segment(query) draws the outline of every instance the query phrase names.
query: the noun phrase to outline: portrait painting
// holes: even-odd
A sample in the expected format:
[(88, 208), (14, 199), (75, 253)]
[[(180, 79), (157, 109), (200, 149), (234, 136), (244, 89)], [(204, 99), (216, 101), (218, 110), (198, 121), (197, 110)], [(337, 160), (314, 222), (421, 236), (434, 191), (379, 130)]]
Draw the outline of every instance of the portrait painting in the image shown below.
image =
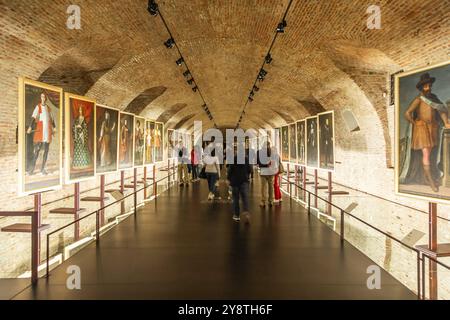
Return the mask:
[(146, 164), (150, 164), (154, 163), (154, 139), (155, 123), (154, 121), (146, 120), (145, 131), (145, 150), (144, 163)]
[(163, 123), (157, 122), (155, 123), (154, 134), (154, 156), (155, 162), (159, 162), (163, 161)]
[(288, 162), (290, 154), (289, 153), (289, 146), (290, 142), (289, 137), (289, 128), (288, 126), (284, 126), (282, 127), (281, 128), (281, 149), (282, 161), (284, 161)]
[[(119, 169), (127, 169), (133, 167), (133, 154), (134, 150), (133, 146), (134, 142), (134, 115), (130, 113), (120, 112), (119, 127)], [(143, 124), (141, 124), (141, 130), (143, 130)]]
[(318, 113), (319, 137), (319, 167), (324, 170), (333, 171), (334, 169), (334, 112), (329, 110), (328, 112)]
[(65, 156), (66, 182), (77, 182), (89, 179), (95, 177), (96, 151), (96, 130), (95, 101), (88, 98), (67, 93), (65, 95)]
[(305, 140), (306, 134), (306, 122), (305, 120), (301, 120), (296, 123), (296, 132), (297, 160), (298, 164), (305, 166), (306, 164), (306, 138)]
[(96, 140), (97, 144), (96, 159), (96, 173), (101, 174), (118, 171), (118, 153), (119, 119), (119, 110), (97, 104), (95, 113), (96, 121)]
[(62, 103), (63, 99), (62, 94), (62, 89), (35, 81), (30, 80), (23, 78), (19, 78), (18, 147), (18, 158), (19, 162), (18, 167), (18, 191), (19, 195), (25, 195), (59, 188), (62, 184)]
[(289, 125), (289, 143), (290, 157), (289, 161), (292, 163), (296, 163), (297, 161), (297, 157), (296, 138), (296, 127), (295, 123)]
[(317, 116), (313, 116), (315, 117), (310, 117), (306, 118), (306, 154), (307, 166), (313, 168), (318, 168), (318, 135), (317, 128), (318, 130)]
[(137, 167), (143, 166), (144, 162), (145, 146), (145, 129), (146, 123), (145, 118), (141, 117), (135, 116), (134, 131), (134, 166)]
[(170, 159), (174, 157), (174, 152), (176, 144), (176, 136), (174, 135), (174, 131), (173, 129), (169, 129), (167, 130), (168, 148), (168, 159)]
[(422, 69), (402, 73), (395, 76), (395, 103), (396, 133), (395, 139), (396, 145), (396, 157), (395, 170), (396, 192), (402, 195), (410, 196), (430, 201), (450, 203), (450, 123), (448, 113), (450, 105), (450, 61)]

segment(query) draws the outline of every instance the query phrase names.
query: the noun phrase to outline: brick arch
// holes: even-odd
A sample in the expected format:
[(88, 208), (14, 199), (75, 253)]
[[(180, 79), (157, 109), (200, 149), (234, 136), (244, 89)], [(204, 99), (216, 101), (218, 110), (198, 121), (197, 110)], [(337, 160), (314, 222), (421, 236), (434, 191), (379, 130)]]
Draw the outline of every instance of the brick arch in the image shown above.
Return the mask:
[(163, 86), (156, 86), (158, 87), (154, 87), (147, 89), (134, 98), (128, 105), (125, 109), (126, 112), (135, 113), (133, 114), (139, 115), (146, 107), (148, 105), (157, 98), (162, 95), (163, 95), (167, 88)]

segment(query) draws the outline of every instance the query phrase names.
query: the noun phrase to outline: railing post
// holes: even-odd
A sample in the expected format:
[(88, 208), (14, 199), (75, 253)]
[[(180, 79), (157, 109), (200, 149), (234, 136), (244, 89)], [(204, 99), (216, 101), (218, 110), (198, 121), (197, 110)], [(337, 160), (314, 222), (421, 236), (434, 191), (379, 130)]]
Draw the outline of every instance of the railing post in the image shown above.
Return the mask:
[(344, 220), (345, 214), (344, 210), (341, 210), (341, 230), (340, 235), (341, 243), (343, 243), (345, 239), (345, 222)]
[(155, 186), (157, 186), (155, 182), (156, 182), (156, 164), (153, 164), (153, 178), (154, 186), (153, 195), (156, 196), (157, 191), (157, 187)]
[(421, 287), (420, 270), (420, 253), (421, 252), (417, 251), (417, 292), (418, 300), (421, 300)]
[(137, 212), (137, 168), (134, 168), (134, 186), (133, 184), (134, 190), (134, 213), (136, 216)]
[(33, 214), (32, 217), (32, 238), (31, 249), (32, 253), (31, 270), (31, 280), (33, 285), (37, 284), (38, 278), (38, 272), (39, 256), (38, 258), (39, 252), (39, 244), (38, 227), (39, 229), (38, 223), (38, 219), (37, 214)]
[(167, 166), (168, 172), (167, 170), (168, 174), (168, 187), (170, 187), (170, 183), (171, 181), (170, 176), (171, 172), (170, 163), (170, 159), (168, 159), (168, 168)]
[(308, 215), (310, 215), (311, 201), (311, 194), (312, 193), (308, 192)]
[(97, 210), (96, 213), (96, 242), (99, 242), (100, 234), (99, 228), (100, 223), (99, 210)]
[(49, 275), (49, 252), (50, 248), (49, 241), (49, 234), (47, 234), (46, 239), (47, 237), (46, 250), (46, 276), (48, 279)]
[(425, 255), (423, 254), (421, 254), (422, 260), (422, 300), (426, 300), (426, 295), (425, 278)]

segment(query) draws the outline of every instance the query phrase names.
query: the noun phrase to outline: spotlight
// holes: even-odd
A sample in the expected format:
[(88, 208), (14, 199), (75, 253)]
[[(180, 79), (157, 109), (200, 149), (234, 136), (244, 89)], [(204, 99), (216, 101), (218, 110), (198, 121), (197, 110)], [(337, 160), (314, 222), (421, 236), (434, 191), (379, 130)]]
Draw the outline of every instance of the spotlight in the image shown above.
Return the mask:
[(249, 95), (248, 99), (251, 103), (254, 99), (250, 96)]
[(270, 54), (271, 53), (268, 53), (265, 58), (265, 62), (268, 64), (269, 64), (271, 63), (273, 59)]
[(194, 79), (192, 78), (188, 80), (187, 79), (187, 83), (190, 85), (192, 85), (192, 84), (194, 81)]
[(196, 86), (191, 89), (195, 92), (196, 92), (198, 88), (197, 86)]
[(266, 71), (263, 69), (261, 69), (258, 75), (258, 80), (263, 81), (266, 75), (267, 75), (267, 71)]
[(183, 76), (187, 77), (191, 74), (189, 70), (186, 70), (183, 74)]
[(207, 110), (208, 109), (206, 104), (205, 104), (202, 106), (204, 110)]
[(253, 97), (254, 96), (254, 92), (253, 89), (250, 93), (250, 97)]
[(253, 87), (253, 91), (256, 92), (260, 91), (259, 90), (259, 86), (258, 88), (255, 84)]
[(147, 9), (149, 13), (153, 16), (156, 16), (158, 13), (158, 6), (155, 0), (149, 0), (148, 3), (148, 7)]
[(181, 58), (177, 60), (176, 63), (178, 66), (181, 66), (184, 61), (184, 60), (185, 59)]
[(287, 25), (287, 22), (284, 20), (278, 24), (276, 31), (278, 33), (284, 33), (284, 30)]
[(170, 49), (171, 47), (172, 49), (175, 44), (175, 42), (173, 38), (169, 38), (165, 43), (164, 41), (164, 45), (168, 48)]

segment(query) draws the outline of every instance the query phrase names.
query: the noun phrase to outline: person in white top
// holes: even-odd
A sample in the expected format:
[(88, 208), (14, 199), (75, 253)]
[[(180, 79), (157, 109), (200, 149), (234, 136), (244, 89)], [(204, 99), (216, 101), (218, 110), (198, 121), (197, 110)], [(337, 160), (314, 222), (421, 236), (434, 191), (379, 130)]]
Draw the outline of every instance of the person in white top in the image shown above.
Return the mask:
[(208, 182), (208, 186), (209, 190), (208, 200), (212, 200), (215, 198), (217, 189), (216, 183), (220, 177), (220, 164), (219, 159), (216, 155), (214, 148), (210, 155), (206, 152), (203, 158), (205, 169), (206, 178)]
[(278, 173), (279, 169), (279, 156), (275, 148), (271, 147), (268, 141), (258, 152), (257, 158), (260, 169), (260, 176), (262, 181), (261, 190), (261, 201), (260, 206), (265, 208), (267, 196), (266, 196), (268, 191), (268, 203), (271, 208), (274, 202), (274, 176)]

